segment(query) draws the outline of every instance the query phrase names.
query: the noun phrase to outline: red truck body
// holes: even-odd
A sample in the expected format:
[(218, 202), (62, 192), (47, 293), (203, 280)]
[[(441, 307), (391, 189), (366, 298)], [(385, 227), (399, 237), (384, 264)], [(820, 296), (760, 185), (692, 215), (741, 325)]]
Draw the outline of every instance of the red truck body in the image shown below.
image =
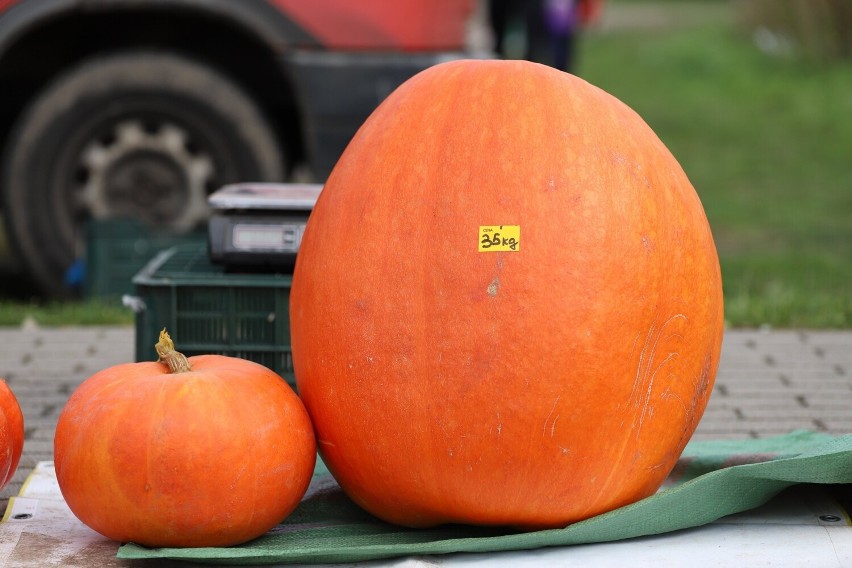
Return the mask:
[(418, 51), (457, 50), (463, 45), (467, 24), (475, 3), (471, 0), (462, 0), (454, 2), (421, 0), (417, 1), (390, 2), (386, 0), (364, 0), (359, 2), (335, 0), (316, 0), (309, 2), (298, 0), (270, 0), (273, 4), (320, 40), (328, 49), (351, 50), (375, 50), (390, 49), (414, 52)]

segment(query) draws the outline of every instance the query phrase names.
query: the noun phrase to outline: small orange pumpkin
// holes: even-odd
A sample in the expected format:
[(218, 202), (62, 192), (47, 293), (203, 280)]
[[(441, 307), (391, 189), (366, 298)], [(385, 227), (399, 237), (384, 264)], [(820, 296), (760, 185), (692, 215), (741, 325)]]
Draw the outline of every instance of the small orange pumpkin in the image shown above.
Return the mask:
[(677, 161), (640, 117), (617, 99), (577, 77), (531, 62), (482, 60), (445, 62), (416, 75), (389, 96), (359, 130), (335, 166), (310, 217), (295, 267), (291, 299), (292, 349), (299, 392), (313, 420), (322, 457), (344, 490), (362, 507), (389, 521), (414, 527), (449, 523), (557, 527), (636, 501), (655, 492), (674, 465), (705, 410), (718, 366), (723, 328), (722, 284), (717, 253), (701, 202)]
[(55, 438), (55, 469), (61, 492), (73, 513), (90, 528), (114, 540), (152, 546), (227, 546), (247, 541), (265, 533), (293, 511), (308, 488), (315, 463), (315, 442), (311, 424), (301, 401), (283, 379), (269, 369), (247, 360), (217, 355), (186, 357), (174, 350), (172, 342), (164, 330), (157, 345), (160, 362), (131, 363), (110, 367), (90, 377), (73, 393), (58, 420)]
[(19, 404), (14, 394), (3, 379), (0, 379), (0, 489), (6, 486), (11, 480), (15, 473), (23, 450), (24, 432), (24, 418)]

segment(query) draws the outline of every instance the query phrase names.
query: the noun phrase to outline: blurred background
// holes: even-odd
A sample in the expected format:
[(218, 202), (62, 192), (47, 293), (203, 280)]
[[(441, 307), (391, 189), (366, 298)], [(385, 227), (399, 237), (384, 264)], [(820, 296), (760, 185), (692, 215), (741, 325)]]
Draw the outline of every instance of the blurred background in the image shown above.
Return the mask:
[[(569, 70), (623, 100), (647, 121), (678, 159), (699, 193), (713, 230), (721, 260), (728, 325), (738, 327), (852, 328), (852, 4), (847, 0), (605, 0), (597, 12), (575, 28)], [(18, 233), (40, 218), (37, 210), (32, 221), (21, 221), (22, 211), (8, 198), (3, 201), (3, 230), (0, 234), (0, 325), (18, 325), (29, 320), (45, 325), (81, 323), (132, 323), (134, 313), (115, 299), (86, 293), (58, 294), (38, 284), (15, 252), (21, 248), (8, 228), (17, 221)], [(418, 40), (393, 44), (410, 55), (432, 41), (431, 52), (463, 50), (467, 55), (488, 56), (499, 46), (504, 57), (528, 57), (523, 48), (526, 31), (520, 22), (508, 22), (497, 42), (485, 2), (459, 2), (454, 13), (419, 13), (419, 19), (444, 18), (443, 32), (430, 38), (415, 26), (408, 26)], [(292, 158), (283, 166), (248, 170), (273, 180), (322, 181), (325, 170), (310, 161), (311, 148), (301, 148), (289, 135), (274, 137)], [(7, 143), (27, 144), (7, 107), (0, 115), (0, 140), (6, 143), (3, 184), (20, 183), (20, 178), (7, 174), (21, 159)], [(46, 84), (20, 63), (13, 69), (0, 70), (0, 92), (14, 90), (23, 99), (38, 92), (37, 87)], [(214, 69), (216, 57), (240, 61), (235, 36), (210, 37), (199, 35), (193, 56), (206, 56)], [(33, 61), (49, 57), (57, 71), (62, 60), (51, 54), (44, 35), (26, 47)], [(249, 95), (255, 89), (269, 93), (274, 80), (233, 73)], [(0, 1), (0, 30), (12, 20), (12, 11), (34, 0)], [(146, 124), (137, 130), (151, 136), (150, 151), (168, 147), (168, 140)], [(133, 33), (115, 34), (114, 46), (153, 29), (137, 18)], [(101, 137), (98, 147), (119, 164), (114, 139)], [(287, 121), (287, 107), (269, 101), (266, 114)], [(90, 56), (96, 47), (75, 36), (67, 44)], [(199, 169), (198, 151), (189, 145), (181, 159)], [(98, 25), (122, 26), (128, 14), (115, 14)], [(297, 115), (293, 120), (315, 133), (318, 124)], [(313, 46), (320, 32), (300, 38), (302, 48)], [(172, 46), (168, 27), (158, 30), (158, 40)], [(49, 256), (52, 245), (44, 237), (34, 245)], [(73, 278), (74, 261), (53, 280)], [(207, 191), (227, 178), (203, 179)], [(192, 28), (178, 24), (172, 32), (176, 37)], [(91, 186), (78, 169), (74, 183)], [(336, 62), (337, 69), (354, 69), (348, 61)], [(38, 170), (43, 178), (52, 166), (46, 163)], [(411, 15), (401, 11), (396, 16), (410, 22)], [(292, 65), (314, 64), (303, 57)], [(302, 76), (295, 72), (288, 77), (296, 83)], [(399, 69), (393, 80), (400, 80), (405, 70)], [(288, 1), (270, 2), (281, 9)], [(394, 81), (384, 83), (386, 94)]]
[(852, 59), (852, 3), (844, 0), (643, 1), (610, 1), (604, 20), (584, 38), (578, 73), (626, 102), (644, 117), (678, 158), (699, 193), (713, 229), (722, 265), (727, 321), (733, 326), (848, 327), (852, 324)]

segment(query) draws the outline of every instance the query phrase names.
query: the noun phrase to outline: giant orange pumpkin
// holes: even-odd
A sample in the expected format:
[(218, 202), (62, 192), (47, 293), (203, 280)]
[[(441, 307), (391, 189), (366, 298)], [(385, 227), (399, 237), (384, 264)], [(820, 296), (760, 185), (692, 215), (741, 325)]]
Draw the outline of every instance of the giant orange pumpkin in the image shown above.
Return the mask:
[(699, 198), (676, 160), (637, 114), (607, 93), (573, 76), (531, 62), (458, 61), (438, 65), (414, 77), (389, 96), (360, 129), (333, 170), (309, 220), (295, 270), (291, 300), (292, 346), (298, 389), (314, 424), (322, 457), (344, 490), (365, 509), (391, 522), (418, 528), (447, 522), (556, 528), (654, 494), (674, 465), (705, 409), (717, 369), (723, 325), (720, 269), (712, 236)]
[(23, 450), (24, 432), (24, 418), (17, 399), (4, 380), (0, 379), (0, 489), (6, 486), (11, 480), (16, 471)]
[(87, 379), (72, 395), (59, 417), (55, 438), (55, 466), (59, 487), (70, 509), (85, 524), (111, 539), (151, 546), (225, 546), (250, 540), (270, 530), (296, 507), (307, 488), (314, 468), (316, 447), (309, 418), (297, 396), (281, 377), (255, 362), (212, 354), (186, 358), (175, 351), (168, 335), (162, 335), (157, 349), (163, 362), (129, 363), (108, 368)]

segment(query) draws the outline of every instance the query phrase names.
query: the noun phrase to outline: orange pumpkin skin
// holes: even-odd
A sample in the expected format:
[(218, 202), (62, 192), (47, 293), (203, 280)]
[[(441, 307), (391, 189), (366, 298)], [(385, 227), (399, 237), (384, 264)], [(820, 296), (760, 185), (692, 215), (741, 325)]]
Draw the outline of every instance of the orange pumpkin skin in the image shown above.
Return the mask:
[[(681, 167), (639, 116), (615, 98), (575, 77), (541, 65), (518, 61), (459, 61), (438, 65), (417, 75), (391, 94), (360, 129), (332, 172), (310, 218), (297, 261), (291, 295), (292, 345), (298, 388), (314, 424), (321, 456), (344, 490), (365, 509), (390, 522), (416, 527), (452, 522), (531, 528), (560, 527), (652, 495), (669, 473), (705, 410), (717, 369), (723, 329), (722, 287), (718, 258), (703, 207)], [(521, 229), (518, 251), (479, 253), (480, 226), (518, 225)]]
[(6, 486), (11, 480), (15, 473), (23, 450), (24, 432), (24, 418), (17, 399), (5, 381), (0, 378), (0, 489)]
[(193, 371), (172, 375), (164, 364), (152, 362), (132, 363), (111, 367), (93, 375), (73, 393), (58, 420), (54, 445), (56, 474), (62, 494), (73, 513), (89, 527), (113, 540), (155, 547), (228, 546), (259, 537), (287, 516), (297, 505), (307, 489), (315, 463), (315, 440), (307, 413), (292, 389), (275, 373), (250, 361), (216, 355), (188, 357)]

